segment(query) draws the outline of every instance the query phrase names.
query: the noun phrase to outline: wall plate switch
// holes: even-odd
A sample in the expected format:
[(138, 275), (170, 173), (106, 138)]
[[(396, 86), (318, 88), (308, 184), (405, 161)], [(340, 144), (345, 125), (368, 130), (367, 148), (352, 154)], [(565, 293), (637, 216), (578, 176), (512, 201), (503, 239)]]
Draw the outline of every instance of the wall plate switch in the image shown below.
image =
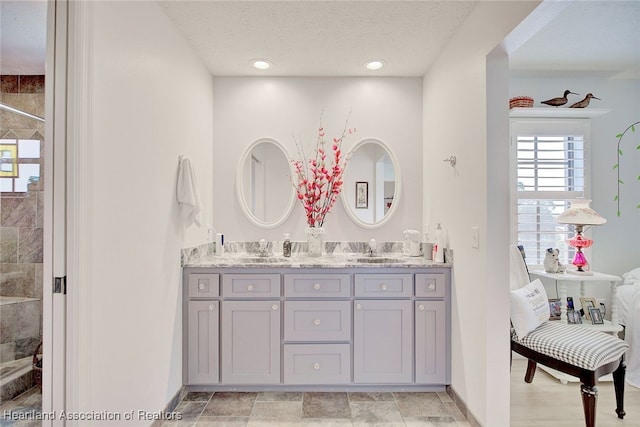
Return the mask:
[(479, 248), (479, 228), (477, 227), (472, 227), (471, 230), (471, 244), (472, 248)]

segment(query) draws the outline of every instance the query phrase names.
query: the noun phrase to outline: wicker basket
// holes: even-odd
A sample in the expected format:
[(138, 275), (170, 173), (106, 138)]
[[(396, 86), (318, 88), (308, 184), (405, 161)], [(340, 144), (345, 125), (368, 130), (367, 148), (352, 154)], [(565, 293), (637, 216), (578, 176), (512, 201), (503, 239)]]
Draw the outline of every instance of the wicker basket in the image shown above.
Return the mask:
[(42, 356), (41, 352), (42, 346), (42, 342), (41, 342), (34, 353), (32, 363), (32, 373), (34, 382), (41, 390), (42, 386)]
[(515, 108), (529, 108), (533, 107), (534, 100), (530, 97), (526, 96), (517, 96), (519, 97), (514, 97), (509, 100), (509, 107), (510, 109)]

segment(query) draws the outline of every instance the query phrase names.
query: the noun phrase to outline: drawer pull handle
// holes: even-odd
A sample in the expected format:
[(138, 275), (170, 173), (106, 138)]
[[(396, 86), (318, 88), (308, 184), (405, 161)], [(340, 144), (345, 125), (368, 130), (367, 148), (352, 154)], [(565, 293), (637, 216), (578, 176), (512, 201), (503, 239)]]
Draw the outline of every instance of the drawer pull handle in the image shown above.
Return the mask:
[(362, 308), (361, 304), (357, 304), (356, 307), (357, 310), (360, 310)]
[(272, 306), (272, 310), (278, 310), (279, 306), (277, 304), (273, 304)]
[(381, 286), (381, 290), (383, 291), (387, 291), (388, 290), (388, 286), (386, 284), (382, 284)]
[(420, 311), (424, 311), (425, 309), (425, 308), (424, 304), (420, 304), (418, 307)]
[(437, 286), (433, 283), (430, 283), (428, 287), (430, 290), (434, 290), (436, 287)]
[(320, 369), (320, 365), (317, 361), (313, 366), (315, 370), (319, 370)]
[(247, 287), (248, 292), (249, 291), (253, 291), (254, 290), (254, 286), (251, 284), (250, 283)]
[(321, 320), (319, 319), (315, 319), (313, 323), (315, 324), (313, 325), (319, 326), (321, 324)]
[(314, 290), (320, 290), (321, 286), (320, 283), (315, 283), (313, 286)]
[(206, 286), (205, 287), (205, 283), (201, 282), (200, 284), (199, 282), (198, 289), (200, 290), (204, 290)]
[(215, 305), (211, 304), (213, 305), (209, 305), (209, 309), (210, 311), (214, 311), (215, 309)]

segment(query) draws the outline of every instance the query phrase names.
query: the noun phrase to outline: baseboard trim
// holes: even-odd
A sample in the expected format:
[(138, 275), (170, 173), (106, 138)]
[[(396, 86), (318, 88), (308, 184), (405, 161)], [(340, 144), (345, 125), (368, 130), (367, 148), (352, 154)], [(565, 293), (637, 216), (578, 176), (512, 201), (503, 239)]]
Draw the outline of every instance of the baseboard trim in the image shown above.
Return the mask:
[[(171, 414), (182, 400), (187, 391), (186, 390), (185, 386), (181, 386), (181, 387), (176, 393), (170, 400), (165, 407), (163, 411), (164, 414)], [(166, 419), (156, 419), (151, 425), (151, 427), (161, 427), (166, 420)], [(167, 419), (170, 419), (168, 415)]]
[(472, 427), (483, 427), (477, 420), (470, 410), (467, 408), (466, 404), (462, 398), (457, 393), (452, 386), (448, 385), (446, 388), (447, 393), (461, 412), (467, 419), (469, 423)]

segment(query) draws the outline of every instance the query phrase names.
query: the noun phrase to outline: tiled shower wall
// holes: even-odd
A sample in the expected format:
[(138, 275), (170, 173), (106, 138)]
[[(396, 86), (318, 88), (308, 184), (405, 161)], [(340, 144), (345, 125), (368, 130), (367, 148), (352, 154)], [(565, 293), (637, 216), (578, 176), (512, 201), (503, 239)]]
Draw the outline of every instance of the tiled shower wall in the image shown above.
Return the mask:
[[(42, 330), (43, 217), (44, 197), (43, 188), (44, 166), (43, 161), (44, 123), (4, 110), (0, 110), (0, 139), (40, 139), (40, 181), (29, 184), (27, 192), (0, 192), (0, 305), (0, 362), (32, 356), (41, 340)], [(44, 118), (44, 76), (29, 76), (1, 75), (0, 80), (0, 102), (18, 109)]]

